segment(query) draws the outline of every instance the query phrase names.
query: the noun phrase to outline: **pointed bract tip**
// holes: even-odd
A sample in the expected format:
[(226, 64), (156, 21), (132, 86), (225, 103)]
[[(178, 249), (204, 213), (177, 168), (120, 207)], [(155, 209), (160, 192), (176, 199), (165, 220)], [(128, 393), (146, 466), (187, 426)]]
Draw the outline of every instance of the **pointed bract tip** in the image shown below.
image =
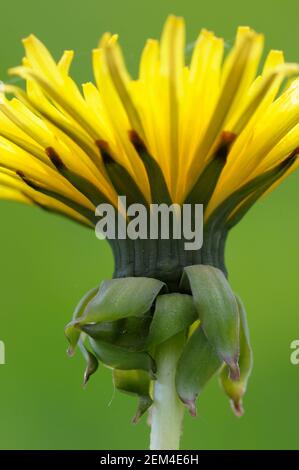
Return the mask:
[(69, 357), (73, 357), (75, 352), (74, 348), (71, 346), (69, 346), (67, 350), (67, 354)]
[(239, 418), (243, 416), (244, 412), (243, 404), (241, 399), (239, 400), (230, 400), (231, 406), (233, 411), (235, 415), (235, 416)]
[(85, 388), (89, 380), (90, 376), (91, 375), (89, 370), (87, 369), (89, 368), (87, 368), (84, 373), (83, 378), (83, 388)]
[(196, 417), (197, 415), (197, 411), (195, 401), (195, 399), (191, 400), (183, 400), (183, 402), (186, 406), (188, 409), (189, 413), (192, 417)]
[(137, 410), (134, 416), (131, 421), (132, 424), (135, 425), (139, 423), (141, 416), (140, 412), (138, 411), (140, 410)]
[(85, 387), (89, 381), (91, 376), (97, 371), (98, 367), (98, 362), (94, 363), (93, 361), (95, 358), (90, 352), (89, 354), (89, 358), (90, 356), (89, 363), (84, 371), (83, 380), (83, 387)]
[(145, 413), (145, 412), (149, 412), (149, 416), (150, 414), (150, 408), (153, 402), (150, 398), (149, 396), (144, 396), (140, 395), (139, 397), (139, 401), (137, 409), (131, 421), (132, 424), (138, 424), (141, 418)]

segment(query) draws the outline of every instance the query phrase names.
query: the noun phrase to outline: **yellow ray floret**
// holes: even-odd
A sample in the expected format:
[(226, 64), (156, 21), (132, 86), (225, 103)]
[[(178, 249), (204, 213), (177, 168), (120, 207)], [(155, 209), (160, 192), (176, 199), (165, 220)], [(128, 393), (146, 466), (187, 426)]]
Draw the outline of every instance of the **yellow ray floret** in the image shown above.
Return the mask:
[[(138, 77), (132, 78), (126, 67), (117, 36), (105, 33), (92, 53), (95, 82), (84, 83), (81, 90), (69, 75), (74, 53), (66, 50), (57, 63), (46, 48), (35, 36), (31, 35), (23, 41), (26, 55), (21, 65), (9, 71), (26, 80), (26, 92), (12, 85), (2, 85), (0, 92), (0, 198), (40, 205), (89, 225), (93, 224), (92, 214), (97, 204), (106, 200), (116, 205), (117, 195), (126, 183), (128, 194), (142, 194), (143, 199), (150, 202), (153, 189), (154, 179), (150, 177), (143, 155), (144, 151), (161, 171), (172, 200), (179, 203), (184, 202), (199, 180), (203, 186), (206, 180), (200, 179), (225, 143), (225, 162), (204, 212), (207, 218), (233, 193), (252, 180), (269, 171), (289, 157), (297, 155), (299, 142), (299, 65), (284, 62), (282, 51), (270, 51), (262, 68), (260, 64), (264, 40), (263, 36), (246, 27), (238, 28), (235, 42), (228, 54), (224, 54), (224, 41), (209, 31), (202, 29), (195, 43), (190, 63), (185, 62), (185, 26), (182, 18), (171, 16), (166, 21), (160, 41), (152, 39), (148, 40), (142, 53)], [(297, 167), (297, 161), (291, 166), (272, 187)]]

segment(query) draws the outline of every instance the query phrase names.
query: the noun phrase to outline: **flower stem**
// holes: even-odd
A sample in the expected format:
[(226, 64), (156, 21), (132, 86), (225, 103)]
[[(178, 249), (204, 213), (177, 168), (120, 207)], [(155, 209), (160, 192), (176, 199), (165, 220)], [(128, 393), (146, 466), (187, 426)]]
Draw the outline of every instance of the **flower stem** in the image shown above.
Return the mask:
[(175, 387), (175, 375), (177, 363), (181, 353), (185, 340), (185, 335), (181, 333), (177, 335), (161, 344), (156, 352), (157, 375), (157, 379), (154, 383), (154, 402), (152, 407), (150, 449), (153, 450), (175, 450), (179, 449), (179, 444), (182, 431), (182, 425), (184, 409), (183, 405), (179, 399)]

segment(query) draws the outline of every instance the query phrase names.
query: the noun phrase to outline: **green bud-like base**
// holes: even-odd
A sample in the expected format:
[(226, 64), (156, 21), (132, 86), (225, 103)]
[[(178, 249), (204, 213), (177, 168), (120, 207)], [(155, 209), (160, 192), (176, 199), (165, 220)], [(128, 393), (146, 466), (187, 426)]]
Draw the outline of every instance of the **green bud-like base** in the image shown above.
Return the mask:
[(104, 281), (98, 289), (92, 289), (81, 301), (75, 311), (72, 322), (66, 327), (66, 334), (70, 344), (69, 353), (73, 353), (78, 343), (88, 364), (84, 377), (85, 384), (100, 362), (113, 369), (113, 375), (116, 388), (139, 397), (139, 403), (134, 422), (151, 406), (153, 398), (152, 388), (158, 372), (156, 358), (161, 356), (161, 347), (179, 335), (183, 339), (174, 374), (175, 380), (174, 384), (178, 398), (186, 405), (192, 415), (196, 414), (196, 400), (212, 376), (219, 370), (222, 387), (233, 403), (236, 414), (240, 414), (242, 407), (242, 399), (251, 369), (252, 359), (245, 310), (240, 300), (235, 297), (222, 270), (211, 266), (201, 264), (185, 267), (179, 285), (182, 292), (170, 292), (166, 283), (158, 279), (145, 277), (129, 277)]

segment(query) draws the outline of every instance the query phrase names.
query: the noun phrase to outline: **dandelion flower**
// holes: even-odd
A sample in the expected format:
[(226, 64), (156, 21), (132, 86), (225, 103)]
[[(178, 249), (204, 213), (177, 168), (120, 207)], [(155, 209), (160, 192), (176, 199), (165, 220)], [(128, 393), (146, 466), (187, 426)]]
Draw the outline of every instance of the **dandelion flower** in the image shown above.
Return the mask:
[(252, 364), (252, 355), (244, 306), (229, 286), (224, 259), (225, 241), (230, 230), (259, 198), (276, 187), (298, 166), (299, 138), (299, 65), (285, 62), (281, 51), (271, 50), (260, 68), (264, 37), (247, 27), (239, 27), (232, 49), (224, 55), (224, 42), (210, 31), (202, 30), (195, 42), (190, 63), (185, 63), (185, 26), (182, 18), (170, 16), (165, 23), (160, 41), (149, 39), (143, 49), (137, 78), (132, 78), (126, 67), (117, 35), (104, 34), (92, 55), (94, 82), (84, 83), (80, 89), (69, 74), (74, 52), (66, 50), (57, 63), (43, 44), (33, 34), (23, 41), (26, 54), (21, 65), (10, 69), (10, 73), (25, 80), (26, 90), (2, 83), (0, 94), (0, 198), (18, 201), (64, 215), (92, 229), (97, 225), (96, 209), (102, 202), (117, 208), (118, 196), (126, 196), (129, 204), (203, 204), (204, 223), (203, 244), (200, 250), (186, 251), (183, 239), (109, 239), (115, 261), (114, 277), (88, 292), (75, 309), (73, 319), (66, 327), (70, 355), (78, 343), (87, 361), (85, 383), (101, 362), (112, 369), (116, 388), (140, 397), (134, 422), (150, 407), (152, 411), (151, 449), (178, 448), (184, 405), (195, 415), (195, 401), (207, 382), (218, 371), (223, 389), (230, 399), (237, 415), (242, 414), (242, 401)]

